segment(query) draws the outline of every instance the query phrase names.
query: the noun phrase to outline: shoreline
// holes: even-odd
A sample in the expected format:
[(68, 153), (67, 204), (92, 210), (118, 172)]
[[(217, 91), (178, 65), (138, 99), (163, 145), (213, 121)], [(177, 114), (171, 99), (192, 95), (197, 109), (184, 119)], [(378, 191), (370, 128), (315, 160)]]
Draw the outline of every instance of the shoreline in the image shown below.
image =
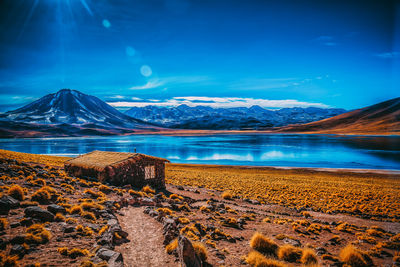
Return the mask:
[(340, 168), (335, 168), (313, 167), (301, 167), (279, 166), (263, 166), (241, 165), (232, 165), (210, 164), (202, 164), (180, 163), (167, 163), (167, 165), (176, 166), (196, 167), (213, 168), (218, 168), (241, 169), (245, 169), (268, 170), (283, 171), (287, 170), (303, 172), (316, 172), (339, 173), (346, 173), (369, 174), (373, 174), (394, 175), (399, 175), (400, 179), (400, 170), (388, 169), (374, 169)]
[[(290, 171), (296, 173), (311, 173), (315, 172), (324, 173), (329, 173), (333, 175), (354, 174), (360, 174), (383, 175), (387, 176), (389, 175), (400, 176), (400, 170), (386, 169), (373, 169), (351, 168), (335, 168), (313, 167), (302, 167), (280, 166), (263, 166), (241, 165), (206, 164), (180, 163), (167, 163), (165, 167), (180, 167), (178, 166), (186, 167), (211, 169), (216, 168), (222, 168), (234, 170), (236, 169), (269, 171), (278, 172), (282, 172)], [(63, 162), (73, 157), (57, 155), (37, 154), (0, 149), (0, 157), (10, 157), (18, 160), (19, 159), (28, 162), (39, 163), (46, 160), (50, 160), (52, 162), (56, 162), (59, 167), (63, 166)]]

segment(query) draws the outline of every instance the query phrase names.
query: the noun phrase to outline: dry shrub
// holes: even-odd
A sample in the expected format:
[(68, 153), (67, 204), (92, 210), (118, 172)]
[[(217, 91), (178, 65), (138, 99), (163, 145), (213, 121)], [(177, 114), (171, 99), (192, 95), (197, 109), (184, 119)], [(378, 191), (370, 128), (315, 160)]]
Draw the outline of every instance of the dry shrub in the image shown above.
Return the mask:
[(96, 217), (93, 212), (83, 212), (81, 215), (83, 218), (95, 221), (96, 219)]
[(102, 184), (99, 186), (98, 185), (98, 189), (103, 192), (107, 194), (110, 193), (113, 189), (106, 185)]
[(22, 201), (24, 202), (20, 202), (20, 206), (24, 208), (30, 206), (36, 206), (40, 204), (36, 201)]
[(278, 249), (278, 245), (272, 240), (258, 232), (254, 233), (250, 241), (250, 247), (262, 253), (274, 255), (276, 255), (277, 249)]
[(71, 224), (77, 223), (77, 219), (73, 218), (67, 218), (66, 221), (66, 223)]
[(266, 258), (265, 256), (260, 253), (256, 251), (252, 251), (247, 255), (246, 260), (246, 262), (250, 265), (254, 267), (286, 267), (286, 265), (284, 263), (277, 261), (273, 259)]
[(21, 201), (24, 200), (25, 195), (24, 192), (23, 188), (21, 186), (14, 184), (8, 190), (8, 195), (16, 199)]
[(281, 247), (280, 246), (278, 253), (279, 260), (280, 259), (290, 262), (297, 262), (301, 259), (302, 255), (302, 249), (295, 247), (291, 245), (285, 245)]
[(206, 242), (205, 243), (210, 246), (214, 248), (218, 247), (217, 246), (215, 242), (211, 240), (206, 240)]
[(57, 192), (54, 188), (47, 186), (43, 186), (43, 187), (39, 189), (31, 196), (31, 200), (39, 202), (40, 204), (44, 204), (48, 203), (51, 199), (57, 196)]
[(72, 185), (64, 183), (60, 183), (62, 184), (60, 186), (64, 188), (67, 192), (72, 193), (76, 190), (75, 189)]
[(172, 214), (172, 210), (168, 208), (159, 208), (158, 207), (157, 212), (167, 214), (165, 215), (170, 215)]
[(357, 267), (364, 267), (371, 266), (373, 265), (372, 260), (368, 254), (362, 251), (357, 249), (353, 246), (350, 244), (341, 250), (339, 256), (341, 261), (345, 263), (350, 266)]
[(191, 221), (187, 218), (185, 217), (179, 217), (178, 219), (179, 223), (183, 224), (187, 224)]
[(145, 195), (144, 194), (143, 192), (136, 191), (131, 189), (127, 191), (129, 192), (128, 193), (133, 196), (141, 197)]
[(263, 222), (267, 223), (271, 223), (271, 219), (268, 217), (267, 217), (263, 219)]
[(153, 190), (149, 185), (147, 185), (143, 187), (142, 190), (143, 192), (148, 193), (154, 194), (155, 192), (154, 188)]
[(95, 198), (104, 197), (104, 193), (100, 192), (97, 192), (90, 189), (86, 189), (84, 192), (84, 194), (88, 194), (89, 195), (93, 198)]
[(64, 214), (58, 213), (57, 213), (54, 218), (55, 221), (58, 222), (64, 222), (66, 218), (62, 215)]
[(78, 233), (84, 236), (92, 236), (94, 234), (93, 230), (89, 227), (85, 227), (82, 225), (77, 225), (76, 230)]
[(183, 200), (183, 197), (178, 195), (179, 194), (172, 194), (168, 197), (171, 199), (178, 200)]
[(222, 226), (235, 228), (239, 229), (239, 225), (236, 219), (231, 217), (224, 219), (221, 224)]
[(76, 205), (67, 210), (69, 214), (82, 214), (83, 212), (82, 207), (80, 205)]
[(9, 267), (15, 267), (20, 266), (18, 260), (18, 256), (16, 255), (11, 256), (11, 255), (8, 256), (2, 252), (1, 254), (0, 252), (0, 266)]
[(28, 227), (26, 231), (27, 233), (25, 236), (25, 242), (27, 243), (42, 244), (46, 243), (50, 240), (51, 236), (51, 234), (48, 230), (44, 228), (43, 224), (34, 224), (29, 227)]
[(9, 224), (7, 219), (5, 218), (0, 218), (0, 229), (1, 231), (5, 229), (8, 225)]
[(198, 255), (200, 259), (204, 262), (207, 260), (208, 254), (207, 250), (203, 243), (199, 242), (195, 242), (192, 244), (195, 251), (196, 255)]
[(232, 193), (230, 191), (226, 191), (222, 193), (221, 196), (222, 198), (227, 200), (231, 200), (233, 197)]
[(80, 256), (85, 256), (89, 255), (89, 251), (87, 249), (71, 248), (70, 249), (66, 247), (61, 247), (56, 250), (62, 255), (67, 256), (74, 259)]
[(390, 238), (390, 241), (395, 242), (399, 242), (400, 244), (400, 233), (399, 233), (395, 235)]
[(100, 210), (104, 209), (104, 207), (102, 205), (84, 200), (86, 201), (82, 203), (79, 205), (83, 208), (82, 209), (87, 211)]
[(300, 260), (302, 264), (309, 265), (318, 264), (318, 259), (315, 253), (312, 249), (306, 248), (305, 250), (304, 248), (302, 255), (301, 260)]
[(106, 231), (107, 231), (109, 226), (108, 225), (104, 225), (99, 231), (98, 234), (101, 235)]
[(306, 218), (312, 217), (311, 216), (311, 214), (307, 211), (302, 211), (301, 214), (302, 215)]
[(178, 241), (176, 238), (168, 244), (165, 248), (165, 251), (169, 254), (173, 253), (173, 251), (175, 251), (178, 246)]
[(382, 231), (380, 230), (382, 229), (376, 229), (373, 228), (366, 230), (366, 233), (369, 235), (377, 237), (384, 237), (385, 235), (386, 234)]

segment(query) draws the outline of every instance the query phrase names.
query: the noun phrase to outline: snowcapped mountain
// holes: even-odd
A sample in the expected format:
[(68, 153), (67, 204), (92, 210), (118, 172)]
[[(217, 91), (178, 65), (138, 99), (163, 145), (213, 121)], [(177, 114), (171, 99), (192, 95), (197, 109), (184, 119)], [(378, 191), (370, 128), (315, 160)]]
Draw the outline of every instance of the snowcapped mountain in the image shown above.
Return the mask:
[(185, 129), (263, 129), (293, 124), (306, 123), (320, 120), (335, 116), (347, 111), (342, 109), (331, 108), (327, 109), (311, 107), (307, 108), (285, 108), (277, 110), (268, 110), (259, 106), (231, 108), (214, 108), (202, 106), (191, 107), (186, 105), (181, 105), (176, 107), (160, 107), (156, 106), (134, 107), (124, 113), (128, 115), (144, 121), (154, 123), (165, 127)]
[(41, 124), (52, 124), (83, 125), (92, 125), (94, 129), (98, 126), (114, 128), (144, 128), (149, 126), (147, 123), (128, 116), (120, 112), (96, 97), (84, 94), (75, 90), (63, 89), (54, 94), (49, 94), (23, 107), (0, 115), (1, 120)]

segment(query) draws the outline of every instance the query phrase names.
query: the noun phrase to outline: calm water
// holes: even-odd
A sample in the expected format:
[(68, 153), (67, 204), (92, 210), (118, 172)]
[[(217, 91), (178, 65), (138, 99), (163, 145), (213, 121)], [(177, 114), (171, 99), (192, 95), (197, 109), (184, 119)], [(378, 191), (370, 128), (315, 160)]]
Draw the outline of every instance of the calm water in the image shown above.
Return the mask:
[(400, 137), (342, 137), (326, 135), (223, 135), (201, 136), (172, 136), (146, 135), (82, 138), (53, 138), (31, 139), (0, 139), (0, 148), (14, 151), (43, 154), (74, 156), (95, 150), (133, 152), (135, 148), (139, 152), (169, 159), (171, 162), (182, 163), (224, 164), (237, 165), (280, 166), (313, 167), (344, 168), (400, 169)]

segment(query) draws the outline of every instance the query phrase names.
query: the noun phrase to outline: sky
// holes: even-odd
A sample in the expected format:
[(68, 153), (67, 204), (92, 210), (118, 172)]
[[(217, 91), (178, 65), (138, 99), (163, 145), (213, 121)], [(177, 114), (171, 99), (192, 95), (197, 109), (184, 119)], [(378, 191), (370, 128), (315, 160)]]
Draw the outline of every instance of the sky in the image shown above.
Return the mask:
[(184, 104), (218, 107), (230, 107), (260, 105), (266, 108), (299, 107), (336, 107), (351, 110), (400, 96), (400, 1), (380, 0), (373, 1), (363, 0), (303, 0), (259, 0), (62, 0), (0, 0), (0, 112), (15, 109), (50, 93), (54, 93), (63, 88), (73, 89), (96, 96), (121, 110), (134, 106), (158, 105), (165, 106)]

